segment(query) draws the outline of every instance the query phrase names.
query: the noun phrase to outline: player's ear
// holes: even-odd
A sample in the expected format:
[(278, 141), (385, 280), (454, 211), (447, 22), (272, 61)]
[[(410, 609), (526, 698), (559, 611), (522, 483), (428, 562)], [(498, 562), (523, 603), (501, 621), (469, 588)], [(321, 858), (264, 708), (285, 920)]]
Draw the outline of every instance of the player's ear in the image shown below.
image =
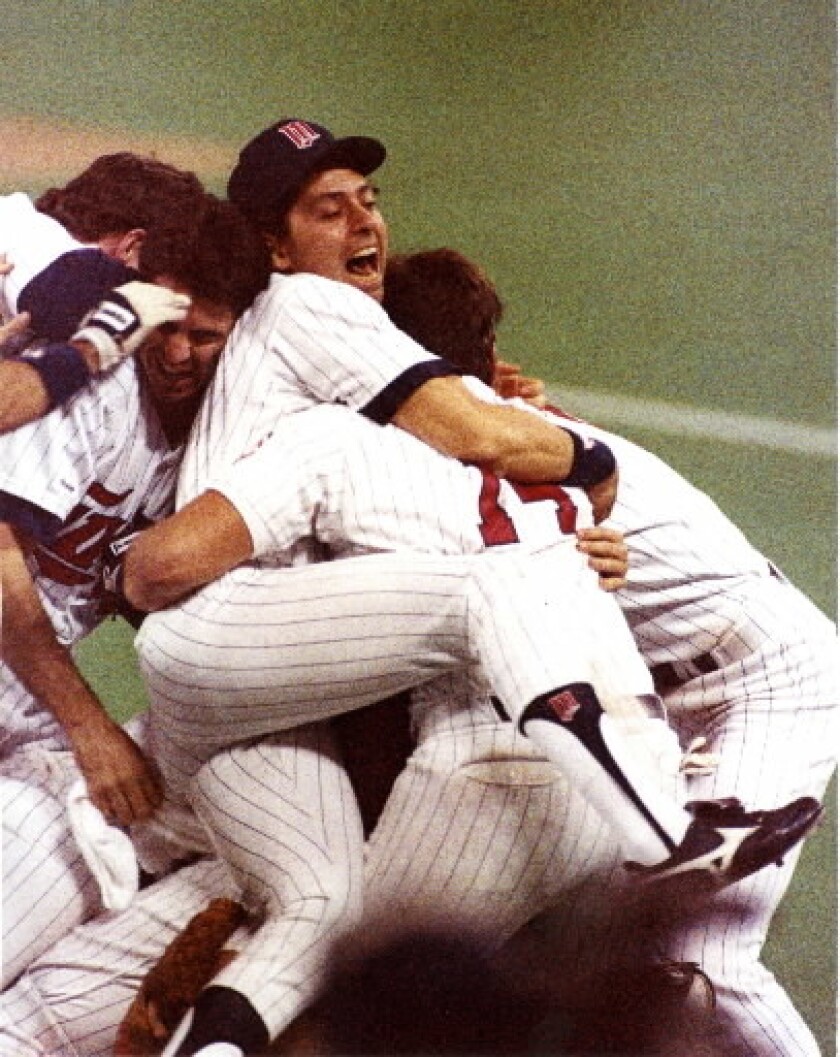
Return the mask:
[(288, 272), (292, 270), (292, 261), (287, 246), (287, 240), (281, 235), (265, 233), (265, 237), (270, 253), (272, 266), (275, 271), (282, 272)]
[(139, 262), (140, 249), (147, 236), (147, 229), (135, 228), (117, 235), (113, 235), (99, 241), (100, 247), (110, 256), (128, 266), (137, 269)]

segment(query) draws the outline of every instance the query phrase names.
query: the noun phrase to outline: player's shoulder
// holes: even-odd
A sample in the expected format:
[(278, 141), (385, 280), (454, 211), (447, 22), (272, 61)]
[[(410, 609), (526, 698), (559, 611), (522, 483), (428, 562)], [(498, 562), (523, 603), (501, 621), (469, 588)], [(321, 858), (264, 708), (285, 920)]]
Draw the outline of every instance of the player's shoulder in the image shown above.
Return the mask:
[(119, 437), (136, 429), (137, 421), (145, 403), (140, 372), (136, 359), (130, 357), (109, 371), (92, 379), (61, 408), (57, 409), (65, 419), (73, 421), (79, 430), (89, 433), (93, 445), (112, 443), (115, 436)]
[(387, 317), (378, 302), (368, 295), (348, 284), (308, 272), (303, 272), (292, 275), (274, 275), (268, 291), (277, 303), (283, 302), (290, 309), (298, 309), (325, 314), (338, 314), (350, 318), (378, 319)]
[(2, 229), (1, 249), (7, 244), (25, 236), (29, 240), (36, 238), (48, 240), (61, 252), (78, 247), (80, 243), (55, 219), (39, 211), (28, 194), (21, 192), (14, 192), (6, 195), (0, 195), (0, 225)]
[(112, 371), (93, 379), (69, 400), (45, 415), (0, 437), (0, 463), (8, 467), (19, 464), (22, 470), (28, 461), (17, 454), (39, 450), (61, 449), (69, 452), (94, 452), (112, 448), (116, 437), (129, 431), (136, 420), (136, 409), (139, 403), (139, 385), (133, 358), (122, 363)]
[(13, 192), (5, 195), (0, 195), (0, 217), (5, 222), (16, 219), (24, 220), (33, 219), (37, 214), (34, 204), (29, 196), (23, 192)]

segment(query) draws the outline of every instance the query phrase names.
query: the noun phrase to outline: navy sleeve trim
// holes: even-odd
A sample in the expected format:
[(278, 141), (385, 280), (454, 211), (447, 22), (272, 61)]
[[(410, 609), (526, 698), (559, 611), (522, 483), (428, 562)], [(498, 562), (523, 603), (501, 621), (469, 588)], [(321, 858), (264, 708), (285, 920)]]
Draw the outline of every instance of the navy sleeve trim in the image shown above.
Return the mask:
[(22, 498), (0, 490), (0, 521), (7, 522), (23, 530), (38, 543), (49, 544), (57, 535), (63, 524), (62, 519), (48, 511)]
[(77, 329), (82, 318), (102, 301), (106, 294), (115, 287), (139, 277), (137, 272), (95, 248), (85, 248), (64, 253), (30, 280), (18, 296), (18, 310), (30, 312), (32, 321), (30, 326), (36, 337), (55, 342), (67, 341)]
[(366, 405), (359, 412), (377, 424), (383, 425), (388, 423), (403, 403), (418, 389), (430, 379), (462, 374), (460, 370), (443, 359), (434, 359), (415, 364), (392, 381)]

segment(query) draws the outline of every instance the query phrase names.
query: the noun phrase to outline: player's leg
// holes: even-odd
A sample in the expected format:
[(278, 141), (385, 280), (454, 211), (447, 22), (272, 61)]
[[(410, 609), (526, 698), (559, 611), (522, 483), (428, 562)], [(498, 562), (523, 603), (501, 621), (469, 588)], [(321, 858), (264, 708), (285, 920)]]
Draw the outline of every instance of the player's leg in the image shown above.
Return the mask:
[[(697, 798), (737, 796), (746, 802), (774, 805), (803, 794), (821, 799), (836, 763), (837, 725), (836, 641), (827, 622), (791, 590), (781, 600), (773, 590), (765, 608), (761, 606), (755, 626), (739, 629), (741, 640), (757, 641), (784, 616), (794, 622), (771, 637), (762, 648), (700, 681), (695, 681), (666, 698), (690, 733), (703, 732), (721, 761), (713, 775), (691, 780), (691, 795)], [(817, 1057), (819, 1051), (813, 1036), (781, 985), (760, 960), (769, 925), (789, 885), (798, 857), (798, 849), (793, 849), (780, 869), (764, 870), (730, 888), (724, 897), (713, 902), (703, 920), (680, 936), (675, 956), (700, 963), (717, 988), (720, 1006), (749, 1057), (772, 1054), (776, 1057)]]
[(111, 1057), (117, 1030), (148, 971), (158, 962), (164, 950), (194, 915), (205, 908), (210, 899), (218, 897), (238, 898), (238, 893), (225, 866), (219, 860), (206, 860), (184, 868), (140, 892), (126, 911), (96, 918), (74, 930), (41, 956), (14, 985), (0, 994), (0, 1056), (5, 1057), (54, 1057), (59, 1054), (83, 1057)]
[[(684, 858), (716, 866), (720, 842), (728, 868), (748, 834), (705, 832), (674, 800), (661, 794), (650, 766), (627, 741), (618, 724), (609, 721), (589, 682), (580, 682), (580, 656), (591, 657), (591, 641), (579, 652), (574, 620), (528, 555), (497, 550), (468, 558), (431, 558), (421, 555), (375, 555), (292, 569), (239, 568), (178, 607), (147, 618), (137, 641), (151, 699), (155, 752), (177, 797), (201, 761), (235, 741), (261, 736), (359, 707), (425, 681), (437, 673), (479, 662), (510, 716), (568, 774), (624, 838), (630, 858), (658, 865), (689, 835), (701, 838), (678, 853), (675, 866), (682, 868)], [(783, 827), (783, 838), (792, 841), (803, 836)], [(764, 854), (774, 858), (779, 852), (774, 843)], [(557, 627), (567, 628), (558, 646)]]
[[(219, 754), (203, 766), (193, 782), (192, 804), (243, 888), (243, 899), (259, 923), (235, 960), (218, 975), (197, 1002), (185, 1047), (213, 1041), (231, 1041), (251, 1053), (279, 1034), (314, 999), (332, 943), (358, 922), (362, 903), (363, 834), (356, 801), (327, 724), (319, 724)], [(176, 1043), (171, 1052), (182, 1052)]]
[(366, 913), (429, 916), (430, 910), (442, 918), (471, 926), (490, 948), (501, 946), (524, 924), (585, 878), (613, 865), (614, 853), (600, 861), (601, 833), (609, 828), (571, 785), (511, 723), (501, 723), (489, 702), (480, 710), (464, 676), (446, 676), (414, 693), (413, 716), (419, 725), (418, 746), (394, 786), (368, 844), (366, 858)]
[(0, 776), (0, 817), (2, 821), (2, 986), (6, 988), (30, 962), (73, 928), (102, 908), (98, 885), (88, 869), (72, 836), (64, 803), (39, 785)]

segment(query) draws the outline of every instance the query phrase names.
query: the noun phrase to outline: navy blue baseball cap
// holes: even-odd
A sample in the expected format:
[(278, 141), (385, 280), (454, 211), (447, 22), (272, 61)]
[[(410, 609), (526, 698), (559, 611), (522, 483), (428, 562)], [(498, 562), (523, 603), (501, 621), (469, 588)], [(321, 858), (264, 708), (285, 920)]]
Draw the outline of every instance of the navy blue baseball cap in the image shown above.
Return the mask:
[(386, 157), (385, 147), (376, 139), (358, 136), (336, 138), (326, 127), (298, 118), (284, 118), (263, 131), (243, 148), (229, 179), (227, 189), (228, 198), (250, 219), (264, 230), (275, 230), (307, 180), (316, 173), (336, 168), (347, 168), (366, 176), (378, 168)]

